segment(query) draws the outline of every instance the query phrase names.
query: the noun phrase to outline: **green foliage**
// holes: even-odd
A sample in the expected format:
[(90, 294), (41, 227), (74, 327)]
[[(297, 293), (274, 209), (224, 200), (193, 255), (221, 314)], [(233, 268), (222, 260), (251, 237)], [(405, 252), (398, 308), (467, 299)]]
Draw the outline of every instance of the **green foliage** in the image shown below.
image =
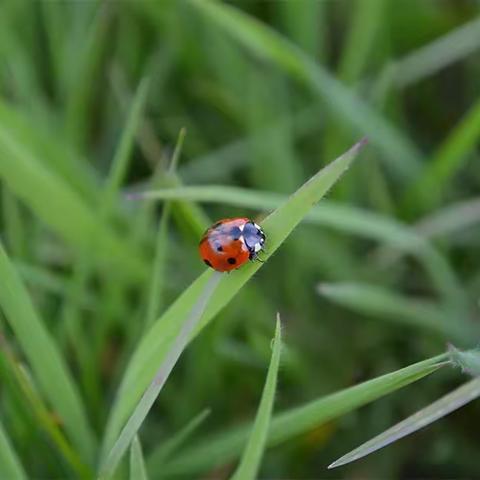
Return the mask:
[(281, 327), (280, 318), (278, 314), (276, 324), (275, 335), (271, 360), (261, 400), (253, 426), (246, 446), (238, 466), (232, 477), (232, 480), (252, 479), (256, 478), (265, 446), (270, 424), (276, 390), (278, 371), (280, 363), (281, 343)]
[[(122, 2), (35, 2), (3, 0), (0, 21), (0, 478), (92, 478), (109, 459), (108, 475), (118, 466), (118, 478), (226, 477), (233, 472), (244, 451), (251, 478), (261, 457), (261, 475), (270, 478), (356, 477), (383, 478), (428, 477), (477, 478), (478, 379), (459, 385), (465, 373), (478, 377), (480, 259), (479, 90), (480, 20), (475, 2), (386, 0), (248, 2), (201, 0), (126, 0)], [(198, 258), (197, 243), (204, 230), (217, 219), (242, 215), (264, 226), (268, 243), (259, 260), (227, 275), (211, 275)], [(282, 313), (282, 365), (272, 414), (273, 389), (271, 381), (259, 406), (266, 366), (272, 358), (272, 317)], [(331, 163), (365, 134), (370, 142), (342, 179), (355, 151)], [(359, 460), (328, 473), (327, 466), (355, 445), (362, 445), (345, 458)], [(210, 278), (219, 282), (209, 301), (204, 289)], [(419, 436), (411, 433), (436, 421)], [(453, 416), (440, 417), (462, 406)]]
[(142, 451), (141, 445), (139, 440), (137, 436), (133, 440), (130, 451), (130, 480), (147, 480), (148, 477)]
[(0, 475), (5, 478), (9, 478), (13, 480), (21, 480), (27, 478), (16, 453), (13, 449), (7, 436), (0, 423)]
[(396, 441), (421, 429), (467, 404), (480, 396), (480, 378), (476, 378), (458, 388), (394, 426), (345, 455), (331, 464), (329, 468), (337, 467), (357, 460)]

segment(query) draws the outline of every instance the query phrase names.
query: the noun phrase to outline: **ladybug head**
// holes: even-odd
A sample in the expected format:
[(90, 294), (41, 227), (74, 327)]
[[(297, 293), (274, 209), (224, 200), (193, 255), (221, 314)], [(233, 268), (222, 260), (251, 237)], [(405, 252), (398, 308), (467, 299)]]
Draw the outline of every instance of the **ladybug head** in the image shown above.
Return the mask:
[(256, 258), (258, 254), (263, 248), (265, 241), (266, 237), (263, 231), (260, 226), (251, 221), (246, 223), (244, 227), (242, 232), (244, 241), (247, 247), (250, 254), (250, 261)]

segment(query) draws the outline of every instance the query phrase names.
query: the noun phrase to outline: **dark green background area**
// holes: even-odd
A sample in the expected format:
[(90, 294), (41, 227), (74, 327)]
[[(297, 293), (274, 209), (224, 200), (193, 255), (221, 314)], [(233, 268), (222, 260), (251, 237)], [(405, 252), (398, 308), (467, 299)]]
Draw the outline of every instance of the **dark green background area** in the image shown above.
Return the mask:
[[(269, 362), (276, 311), (282, 314), (284, 343), (275, 404), (275, 413), (443, 352), (450, 341), (463, 349), (478, 345), (480, 182), (480, 2), (472, 0), (328, 0), (236, 1), (227, 2), (274, 33), (265, 39), (247, 28), (245, 35), (186, 0), (62, 1), (2, 0), (0, 10), (0, 238), (75, 378), (95, 434), (101, 439), (112, 403), (127, 363), (144, 330), (205, 268), (197, 254), (197, 242), (209, 223), (224, 217), (249, 216), (259, 223), (273, 208), (262, 203), (261, 191), (287, 195), (366, 134), (371, 142), (328, 195), (319, 218), (303, 222), (254, 278), (187, 349), (142, 428), (141, 441), (146, 457), (206, 407), (212, 410), (189, 444), (201, 444), (208, 435), (254, 419)], [(358, 463), (328, 471), (330, 462), (455, 388), (465, 379), (458, 370), (445, 369), (356, 411), (266, 451), (260, 478), (480, 478), (478, 455), (479, 401)], [(0, 422), (31, 478), (75, 477), (19, 386), (14, 364), (32, 371), (13, 332), (0, 312)], [(222, 185), (249, 189), (256, 209), (243, 208), (230, 197), (212, 203), (172, 202), (166, 234), (159, 240), (163, 253), (153, 313), (147, 309), (159, 220), (166, 209), (163, 202), (141, 201), (128, 193), (183, 185)], [(127, 163), (115, 171), (131, 106), (140, 85), (145, 89), (145, 106)], [(168, 170), (181, 128), (187, 132), (176, 172)], [(228, 478), (234, 462), (203, 474), (208, 478)]]

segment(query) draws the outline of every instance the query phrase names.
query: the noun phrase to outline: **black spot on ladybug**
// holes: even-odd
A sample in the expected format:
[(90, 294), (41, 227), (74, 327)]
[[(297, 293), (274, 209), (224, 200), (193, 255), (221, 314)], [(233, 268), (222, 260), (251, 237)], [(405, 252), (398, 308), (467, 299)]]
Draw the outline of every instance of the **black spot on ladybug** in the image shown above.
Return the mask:
[(204, 259), (203, 258), (204, 263), (209, 267), (212, 267), (212, 264), (208, 261), (210, 260)]
[(236, 264), (236, 259), (232, 257), (229, 257), (227, 260), (228, 263), (232, 265)]
[(221, 245), (217, 245), (216, 248), (216, 249), (218, 252), (222, 252), (223, 251), (223, 247)]

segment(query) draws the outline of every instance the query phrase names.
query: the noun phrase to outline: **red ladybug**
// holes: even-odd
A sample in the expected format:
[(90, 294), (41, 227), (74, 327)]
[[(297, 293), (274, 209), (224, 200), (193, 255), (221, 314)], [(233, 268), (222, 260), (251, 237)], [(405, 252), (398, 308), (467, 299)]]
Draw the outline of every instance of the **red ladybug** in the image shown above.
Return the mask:
[(260, 252), (263, 248), (266, 238), (262, 228), (248, 218), (242, 217), (222, 219), (210, 227), (204, 234), (199, 245), (199, 253), (206, 265), (216, 270), (221, 272), (234, 270), (250, 260), (255, 260)]

